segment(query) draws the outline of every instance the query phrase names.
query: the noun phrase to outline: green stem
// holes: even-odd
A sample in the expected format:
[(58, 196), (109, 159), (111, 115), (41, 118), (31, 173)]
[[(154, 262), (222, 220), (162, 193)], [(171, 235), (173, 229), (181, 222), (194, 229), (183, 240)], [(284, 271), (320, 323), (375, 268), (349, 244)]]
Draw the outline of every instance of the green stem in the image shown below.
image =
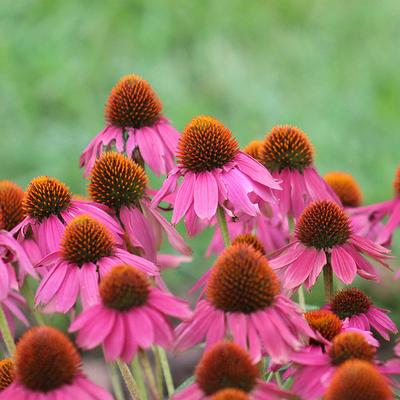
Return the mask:
[(124, 397), (122, 388), (120, 380), (118, 374), (116, 365), (112, 363), (111, 362), (108, 366), (110, 373), (110, 377), (113, 389), (113, 390), (116, 400), (124, 400)]
[(139, 353), (139, 358), (145, 374), (150, 392), (154, 400), (160, 400), (160, 394), (158, 393), (156, 383), (152, 372), (152, 368), (146, 352), (144, 350), (140, 350)]
[(327, 263), (324, 268), (323, 271), (324, 282), (325, 298), (326, 303), (330, 303), (332, 299), (334, 294), (333, 281), (333, 272), (330, 263)]
[(283, 386), (283, 385), (279, 371), (278, 371), (273, 374), (275, 374), (275, 378), (277, 383), (280, 388), (284, 387)]
[(129, 367), (125, 363), (120, 360), (117, 360), (116, 364), (117, 364), (126, 385), (131, 396), (131, 399), (136, 400), (140, 400), (141, 398), (140, 397), (138, 388), (136, 383), (130, 371)]
[(157, 390), (161, 395), (162, 398), (164, 393), (163, 378), (163, 373), (162, 369), (160, 356), (158, 350), (156, 346), (153, 346), (152, 349), (155, 365), (155, 374)]
[(220, 206), (218, 206), (217, 211), (217, 218), (221, 233), (224, 243), (225, 247), (231, 246), (230, 245), (230, 240), (225, 213), (223, 208)]
[(132, 362), (131, 367), (134, 378), (137, 383), (139, 394), (140, 392), (140, 398), (144, 400), (148, 400), (145, 383), (142, 370), (140, 365), (138, 356), (135, 356), (135, 357)]
[(4, 311), (2, 305), (0, 305), (0, 329), (2, 336), (10, 357), (12, 357), (15, 351), (16, 346), (15, 345), (14, 340), (9, 327)]
[(303, 311), (305, 312), (306, 310), (306, 305), (305, 300), (304, 289), (302, 285), (301, 285), (298, 290), (298, 298), (299, 304)]
[(173, 380), (168, 360), (166, 353), (164, 349), (160, 347), (158, 347), (158, 352), (160, 359), (162, 370), (164, 375), (164, 379), (166, 384), (168, 395), (168, 397), (172, 397), (173, 394), (175, 390)]
[(26, 277), (25, 282), (21, 290), (22, 295), (24, 296), (30, 309), (31, 310), (38, 325), (44, 325), (46, 324), (43, 316), (40, 312), (34, 305), (34, 294), (29, 281), (29, 277)]

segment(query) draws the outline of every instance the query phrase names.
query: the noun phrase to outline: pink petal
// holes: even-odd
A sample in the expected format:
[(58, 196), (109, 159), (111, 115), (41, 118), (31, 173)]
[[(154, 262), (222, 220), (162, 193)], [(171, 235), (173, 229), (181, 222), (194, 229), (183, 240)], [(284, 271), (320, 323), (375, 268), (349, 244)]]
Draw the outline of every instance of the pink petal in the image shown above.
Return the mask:
[(218, 189), (216, 181), (212, 173), (210, 172), (203, 172), (196, 175), (196, 183), (194, 189), (194, 209), (196, 213), (200, 219), (211, 220), (215, 216), (218, 203)]

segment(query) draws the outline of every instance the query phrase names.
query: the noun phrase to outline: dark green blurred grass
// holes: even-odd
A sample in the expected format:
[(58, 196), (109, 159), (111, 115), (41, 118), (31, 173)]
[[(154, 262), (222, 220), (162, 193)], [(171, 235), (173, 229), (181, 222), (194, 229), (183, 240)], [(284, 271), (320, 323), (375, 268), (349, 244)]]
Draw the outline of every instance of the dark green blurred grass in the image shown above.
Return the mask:
[[(84, 193), (85, 183), (78, 168), (78, 157), (89, 141), (103, 126), (102, 110), (108, 93), (118, 77), (135, 71), (151, 82), (163, 101), (165, 112), (180, 130), (195, 114), (210, 114), (222, 120), (236, 135), (242, 145), (255, 138), (261, 138), (275, 123), (294, 123), (308, 132), (316, 148), (318, 169), (323, 173), (332, 170), (350, 171), (362, 185), (366, 202), (382, 201), (392, 195), (391, 181), (399, 158), (400, 53), (398, 44), (400, 5), (397, 0), (387, 1), (263, 1), (207, 0), (194, 2), (174, 1), (64, 1), (0, 1), (0, 122), (0, 176), (26, 185), (32, 177), (41, 174), (53, 175), (68, 183), (74, 191)], [(200, 257), (210, 240), (207, 232), (191, 242), (195, 249), (195, 261), (192, 266), (167, 273), (168, 282), (183, 291), (210, 263)], [(380, 302), (397, 306), (397, 284), (390, 283), (378, 295)]]

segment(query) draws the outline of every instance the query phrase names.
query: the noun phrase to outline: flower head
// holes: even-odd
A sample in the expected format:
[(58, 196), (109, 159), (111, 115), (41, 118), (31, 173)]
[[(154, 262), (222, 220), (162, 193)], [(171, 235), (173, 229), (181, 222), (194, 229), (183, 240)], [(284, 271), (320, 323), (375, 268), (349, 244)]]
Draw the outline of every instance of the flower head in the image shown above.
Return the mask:
[(352, 175), (344, 172), (330, 172), (323, 177), (328, 184), (334, 191), (339, 198), (344, 207), (357, 207), (361, 205), (362, 201), (362, 193), (360, 187)]
[(233, 239), (232, 244), (233, 245), (241, 244), (245, 244), (253, 248), (263, 254), (266, 254), (263, 243), (261, 241), (256, 235), (247, 233), (245, 233), (237, 236)]
[(371, 363), (360, 360), (349, 360), (342, 365), (335, 373), (327, 390), (324, 395), (324, 400), (392, 400), (394, 397), (387, 380)]
[(88, 400), (107, 399), (112, 399), (111, 395), (87, 380), (81, 372), (81, 359), (74, 345), (63, 333), (51, 327), (44, 326), (32, 328), (23, 335), (17, 344), (14, 367), (15, 379), (3, 392), (4, 398), (8, 397), (17, 400), (28, 399), (54, 399), (85, 395)]
[(330, 342), (337, 335), (342, 331), (342, 323), (339, 318), (332, 312), (328, 310), (314, 310), (304, 314), (305, 318), (312, 329), (322, 336), (322, 338)]
[(12, 359), (8, 358), (0, 361), (0, 392), (2, 391), (12, 383), (14, 379), (14, 367)]
[(263, 146), (263, 141), (259, 140), (254, 140), (247, 144), (249, 145), (244, 147), (243, 151), (250, 156), (260, 162), (262, 162), (261, 153)]
[(9, 231), (13, 229), (16, 225), (22, 221), (24, 214), (22, 204), (24, 193), (22, 189), (19, 186), (12, 182), (2, 180), (4, 181), (0, 181), (0, 230), (5, 230)]
[(127, 362), (131, 361), (139, 349), (146, 349), (155, 344), (167, 347), (171, 345), (173, 336), (172, 328), (166, 316), (173, 316), (179, 318), (188, 318), (191, 314), (185, 302), (163, 291), (152, 286), (146, 274), (131, 265), (124, 264), (113, 267), (101, 280), (99, 288), (100, 296), (100, 303), (92, 306), (81, 313), (70, 326), (70, 331), (74, 332), (78, 331), (77, 343), (83, 348), (90, 349), (102, 344), (107, 360), (115, 360), (120, 357)]
[(249, 399), (248, 395), (244, 391), (237, 389), (227, 388), (229, 389), (224, 389), (220, 390), (214, 394), (211, 398), (211, 400), (249, 400)]

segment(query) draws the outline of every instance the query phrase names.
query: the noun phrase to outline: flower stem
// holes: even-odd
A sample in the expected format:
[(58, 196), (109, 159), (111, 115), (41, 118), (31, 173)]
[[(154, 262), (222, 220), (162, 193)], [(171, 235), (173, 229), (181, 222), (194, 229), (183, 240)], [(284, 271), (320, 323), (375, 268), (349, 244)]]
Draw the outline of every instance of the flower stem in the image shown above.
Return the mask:
[(159, 400), (160, 398), (160, 394), (158, 393), (156, 383), (152, 372), (152, 368), (146, 352), (140, 349), (139, 354), (139, 358), (143, 367), (145, 375), (147, 379), (148, 387), (152, 396), (154, 400)]
[(29, 277), (26, 277), (24, 284), (21, 289), (21, 292), (23, 296), (24, 296), (29, 307), (32, 312), (35, 319), (38, 325), (44, 325), (46, 324), (43, 316), (40, 312), (34, 305), (34, 294), (31, 286), (29, 281)]
[(218, 206), (217, 211), (217, 218), (221, 233), (224, 243), (225, 247), (231, 246), (230, 245), (230, 240), (225, 213), (223, 208), (220, 206)]
[(140, 365), (138, 356), (135, 356), (135, 357), (132, 362), (131, 367), (135, 381), (137, 382), (138, 390), (140, 394), (140, 398), (144, 400), (147, 400), (147, 394), (144, 379), (142, 370)]
[(164, 376), (164, 378), (166, 385), (169, 399), (173, 394), (175, 390), (173, 380), (168, 360), (166, 353), (164, 349), (160, 347), (157, 347), (158, 352), (160, 359), (162, 369)]
[(305, 313), (306, 310), (306, 307), (304, 291), (303, 285), (301, 285), (298, 290), (298, 298), (299, 304), (302, 309)]
[(124, 400), (123, 390), (122, 389), (120, 380), (118, 374), (116, 365), (113, 363), (108, 364), (108, 365), (110, 373), (110, 377), (114, 393), (116, 400)]
[(123, 362), (121, 360), (117, 360), (116, 364), (117, 364), (120, 371), (124, 380), (124, 381), (133, 400), (140, 400), (139, 391), (136, 383), (130, 371), (128, 366)]
[(12, 357), (15, 351), (16, 346), (15, 345), (13, 337), (10, 330), (6, 316), (3, 309), (2, 305), (0, 305), (0, 329), (2, 336), (10, 357)]
[(160, 356), (158, 350), (156, 346), (153, 346), (152, 348), (155, 366), (155, 375), (157, 390), (161, 395), (162, 398), (164, 393), (163, 377), (163, 373), (162, 369)]
[(278, 371), (274, 373), (276, 381), (279, 387), (282, 388), (283, 386), (283, 385), (279, 371)]
[(326, 303), (330, 303), (331, 299), (332, 299), (334, 294), (333, 281), (333, 272), (330, 263), (327, 263), (324, 268), (323, 271), (324, 282), (325, 298)]

